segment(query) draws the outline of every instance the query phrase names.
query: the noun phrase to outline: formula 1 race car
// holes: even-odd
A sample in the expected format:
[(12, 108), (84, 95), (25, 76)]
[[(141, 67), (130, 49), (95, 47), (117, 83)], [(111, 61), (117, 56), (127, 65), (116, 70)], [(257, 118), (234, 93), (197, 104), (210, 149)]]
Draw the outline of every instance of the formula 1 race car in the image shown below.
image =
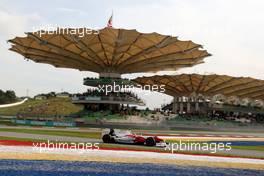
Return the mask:
[(156, 136), (145, 136), (133, 134), (130, 130), (120, 130), (108, 129), (104, 129), (102, 133), (102, 139), (104, 143), (111, 143), (130, 144), (134, 144), (141, 145), (152, 146), (165, 147), (166, 145), (165, 141), (162, 139)]

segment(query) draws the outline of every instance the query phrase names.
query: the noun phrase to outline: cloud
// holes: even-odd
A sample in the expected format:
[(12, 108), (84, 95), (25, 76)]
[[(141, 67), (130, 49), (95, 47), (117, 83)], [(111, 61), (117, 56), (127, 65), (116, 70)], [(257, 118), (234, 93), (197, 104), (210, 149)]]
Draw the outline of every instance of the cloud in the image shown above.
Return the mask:
[[(0, 78), (0, 82), (6, 83), (0, 87), (11, 88), (16, 88), (20, 95), (24, 95), (27, 87), (34, 93), (39, 93), (43, 91), (65, 89), (73, 92), (86, 89), (81, 82), (83, 77), (91, 76), (91, 73), (85, 72), (80, 72), (68, 69), (59, 69), (43, 64), (39, 64), (23, 61), (22, 56), (18, 55), (7, 50), (9, 46), (4, 41), (15, 36), (23, 36), (25, 31), (31, 30), (33, 25), (44, 24), (56, 24), (69, 26), (104, 25), (113, 9), (114, 13), (114, 19), (113, 23), (115, 28), (135, 28), (141, 32), (157, 32), (170, 35), (177, 36), (182, 40), (192, 40), (197, 43), (202, 44), (213, 56), (205, 59), (205, 63), (194, 67), (180, 70), (176, 73), (208, 73), (227, 74), (235, 76), (249, 76), (264, 79), (263, 59), (264, 53), (262, 41), (264, 40), (264, 1), (260, 0), (217, 0), (213, 1), (209, 0), (176, 0), (154, 1), (149, 0), (131, 1), (99, 1), (83, 1), (77, 5), (75, 1), (68, 1), (62, 5), (61, 1), (46, 1), (45, 3), (35, 2), (33, 4), (37, 13), (33, 13), (30, 5), (26, 3), (21, 4), (15, 3), (7, 5), (0, 5), (6, 9), (4, 10), (0, 8), (0, 24), (1, 28), (0, 33), (0, 75), (8, 75)], [(153, 107), (158, 104), (162, 104), (163, 99), (159, 93), (152, 96), (141, 96), (147, 100), (148, 106)], [(126, 77), (152, 75), (154, 74), (134, 74), (132, 75), (125, 75)], [(169, 102), (171, 98), (165, 98)], [(168, 72), (164, 72), (161, 74), (168, 74)]]
[(78, 9), (68, 8), (64, 7), (60, 7), (56, 9), (58, 10), (65, 13), (70, 13), (77, 14), (75, 13), (82, 14), (87, 13), (85, 11)]
[(1, 28), (0, 33), (0, 38), (3, 39), (8, 39), (14, 36), (19, 36), (24, 35), (24, 33), (29, 27), (29, 23), (33, 23), (37, 21), (41, 21), (41, 17), (37, 14), (36, 13), (30, 14), (20, 14), (12, 13), (0, 9), (0, 24)]
[(19, 35), (23, 34), (24, 31), (27, 25), (27, 20), (25, 17), (18, 15), (13, 15), (4, 11), (0, 11), (0, 24), (1, 28), (0, 33), (0, 37), (6, 38), (11, 36), (15, 34)]

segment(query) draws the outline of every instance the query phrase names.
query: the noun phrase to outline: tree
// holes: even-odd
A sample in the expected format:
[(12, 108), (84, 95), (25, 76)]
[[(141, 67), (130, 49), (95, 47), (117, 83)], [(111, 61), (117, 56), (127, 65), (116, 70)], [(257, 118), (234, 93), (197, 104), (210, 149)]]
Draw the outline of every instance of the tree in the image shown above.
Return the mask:
[(17, 97), (16, 96), (15, 92), (11, 90), (8, 90), (5, 92), (1, 90), (0, 91), (0, 104), (3, 104), (15, 102)]

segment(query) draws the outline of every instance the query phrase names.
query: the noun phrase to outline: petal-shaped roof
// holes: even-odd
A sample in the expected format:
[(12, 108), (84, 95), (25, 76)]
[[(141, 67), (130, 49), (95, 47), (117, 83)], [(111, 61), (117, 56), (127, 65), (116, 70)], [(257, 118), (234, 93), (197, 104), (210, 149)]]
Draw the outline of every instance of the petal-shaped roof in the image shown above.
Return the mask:
[[(163, 35), (156, 33), (141, 33), (135, 30), (118, 29), (110, 28), (105, 28), (95, 32), (91, 32), (82, 36), (72, 32), (57, 33), (56, 31), (46, 32), (40, 36), (40, 31), (32, 33), (27, 33), (27, 37), (17, 37), (8, 41), (12, 43), (10, 50), (14, 51), (35, 62), (51, 64), (58, 67), (78, 69), (82, 71), (91, 71), (100, 73), (109, 72), (123, 74), (127, 73), (146, 72), (154, 72), (166, 70), (176, 70), (183, 67), (190, 67), (202, 63), (204, 58), (211, 55), (205, 50), (201, 50), (202, 46), (191, 41), (180, 41), (175, 37)], [(83, 30), (92, 31), (89, 29), (83, 28)], [(66, 29), (70, 31), (75, 29)]]
[(146, 77), (140, 77), (133, 80), (137, 83), (143, 85), (165, 85), (165, 93), (172, 96), (186, 96), (197, 95), (201, 94), (205, 96), (213, 96), (219, 94), (221, 94), (227, 97), (234, 96), (241, 98), (249, 98), (257, 100), (264, 100), (264, 80), (260, 80), (248, 77), (235, 77), (224, 75), (210, 75), (188, 74), (183, 74), (179, 75), (169, 75)]

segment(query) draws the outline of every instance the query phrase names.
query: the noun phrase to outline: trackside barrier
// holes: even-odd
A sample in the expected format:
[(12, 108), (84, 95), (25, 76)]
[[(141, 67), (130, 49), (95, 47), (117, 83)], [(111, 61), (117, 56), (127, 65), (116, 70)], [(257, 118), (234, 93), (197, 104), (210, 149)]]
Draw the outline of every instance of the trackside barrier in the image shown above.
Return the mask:
[(76, 127), (76, 123), (74, 122), (60, 122), (46, 121), (42, 121), (28, 120), (24, 120), (12, 119), (11, 122), (17, 124), (25, 125), (36, 126), (46, 126), (51, 127), (55, 126), (68, 127)]

